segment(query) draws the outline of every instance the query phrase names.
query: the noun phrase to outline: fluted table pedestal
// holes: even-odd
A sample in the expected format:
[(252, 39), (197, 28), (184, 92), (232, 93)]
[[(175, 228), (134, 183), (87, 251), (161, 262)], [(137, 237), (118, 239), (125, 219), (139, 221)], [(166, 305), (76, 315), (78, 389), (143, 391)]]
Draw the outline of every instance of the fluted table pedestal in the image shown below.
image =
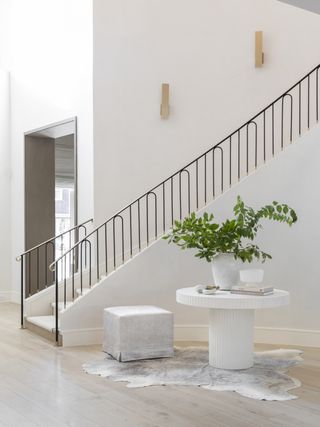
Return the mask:
[(209, 364), (217, 368), (226, 369), (247, 369), (253, 365), (254, 314), (254, 310), (243, 310), (209, 309)]
[(254, 328), (254, 317), (255, 309), (272, 308), (288, 304), (290, 297), (288, 292), (280, 290), (275, 290), (273, 294), (266, 296), (238, 295), (225, 291), (219, 291), (213, 295), (206, 295), (200, 294), (192, 287), (177, 290), (176, 297), (178, 303), (193, 306), (207, 308), (209, 309), (209, 363), (214, 367), (224, 369), (245, 369), (250, 368), (253, 364)]

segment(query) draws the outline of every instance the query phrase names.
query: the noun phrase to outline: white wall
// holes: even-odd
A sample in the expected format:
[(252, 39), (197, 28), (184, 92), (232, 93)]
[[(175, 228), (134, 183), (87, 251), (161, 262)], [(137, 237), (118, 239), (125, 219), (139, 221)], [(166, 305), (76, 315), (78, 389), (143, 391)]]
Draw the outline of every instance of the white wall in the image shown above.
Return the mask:
[(9, 101), (9, 74), (1, 69), (0, 72), (0, 156), (0, 198), (1, 202), (0, 217), (0, 301), (8, 301), (11, 297), (11, 238), (11, 208), (10, 185), (10, 123), (9, 110), (10, 106)]
[[(319, 251), (320, 231), (318, 216), (320, 201), (320, 193), (317, 186), (320, 181), (319, 159), (320, 155), (320, 127), (317, 126), (263, 167), (234, 187), (208, 206), (207, 211), (212, 211), (218, 221), (232, 216), (232, 208), (239, 193), (246, 203), (256, 208), (276, 200), (287, 203), (296, 209), (299, 220), (291, 229), (285, 224), (265, 222), (258, 240), (260, 247), (273, 256), (272, 260), (265, 263), (265, 282), (289, 291), (291, 295), (291, 304), (287, 307), (260, 311), (256, 312), (257, 341), (284, 344), (315, 346), (320, 347), (320, 322), (319, 309), (320, 293), (319, 280), (320, 274)], [(108, 278), (83, 298), (79, 300), (61, 316), (61, 326), (63, 330), (78, 330), (77, 334), (71, 333), (66, 335), (66, 343), (97, 342), (101, 339), (102, 318), (103, 308), (116, 305), (153, 304), (172, 310), (175, 316), (176, 337), (186, 339), (206, 339), (208, 318), (207, 310), (180, 305), (175, 302), (175, 293), (176, 289), (201, 283), (212, 283), (211, 266), (205, 261), (201, 261), (195, 258), (192, 251), (183, 251), (161, 240), (154, 244)]]
[[(317, 45), (320, 40), (319, 16), (274, 0), (161, 0), (94, 0), (94, 164), (95, 218), (99, 223), (170, 175), (230, 133), (278, 96), (320, 62)], [(264, 30), (265, 65), (260, 70), (254, 67), (254, 30)], [(170, 82), (170, 98), (171, 112), (169, 120), (160, 120), (161, 82)]]
[(13, 265), (13, 290), (19, 291), (19, 267), (14, 259), (24, 248), (24, 154), (23, 150), (24, 132), (74, 116), (78, 118), (79, 221), (91, 218), (93, 211), (93, 176), (92, 97), (92, 0), (4, 0), (1, 3), (1, 14), (0, 23), (4, 24), (1, 31), (6, 38), (1, 40), (0, 63), (11, 72), (11, 156), (12, 182), (11, 186), (12, 196), (12, 249), (11, 258)]

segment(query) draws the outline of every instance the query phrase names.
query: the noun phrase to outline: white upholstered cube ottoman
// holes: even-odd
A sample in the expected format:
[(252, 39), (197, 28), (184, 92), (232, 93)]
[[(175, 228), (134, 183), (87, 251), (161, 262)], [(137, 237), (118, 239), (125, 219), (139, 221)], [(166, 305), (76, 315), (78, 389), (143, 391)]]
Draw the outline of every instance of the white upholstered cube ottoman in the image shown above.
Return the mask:
[(119, 361), (123, 362), (127, 361), (156, 358), (173, 356), (173, 314), (166, 310), (153, 306), (122, 306), (118, 307), (112, 307), (104, 309), (104, 326), (103, 351), (109, 354)]

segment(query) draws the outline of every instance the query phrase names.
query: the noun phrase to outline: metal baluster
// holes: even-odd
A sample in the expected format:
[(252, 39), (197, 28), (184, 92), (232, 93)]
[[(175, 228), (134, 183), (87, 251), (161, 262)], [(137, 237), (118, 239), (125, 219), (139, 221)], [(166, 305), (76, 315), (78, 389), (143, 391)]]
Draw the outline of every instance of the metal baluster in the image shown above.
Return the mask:
[(31, 253), (33, 252), (29, 252), (28, 263), (28, 279), (29, 283), (28, 284), (29, 292), (29, 296), (33, 295), (31, 293)]
[(198, 186), (199, 182), (197, 181), (199, 181), (198, 170), (198, 158), (196, 161), (196, 208), (198, 211), (199, 205), (199, 190)]
[(263, 148), (264, 164), (266, 161), (266, 112), (264, 109), (263, 114)]
[(81, 296), (83, 293), (83, 240), (80, 245), (80, 286)]
[(116, 245), (115, 240), (116, 236), (115, 231), (115, 224), (116, 218), (120, 218), (121, 222), (122, 238), (122, 262), (124, 262), (124, 221), (122, 216), (118, 214), (113, 217), (113, 246), (114, 264), (114, 269), (116, 269)]
[(148, 227), (149, 221), (149, 208), (148, 210), (149, 203), (148, 205), (149, 196), (152, 195), (154, 196), (155, 217), (155, 240), (157, 237), (157, 233), (158, 235), (157, 228), (157, 224), (158, 220), (157, 215), (157, 195), (152, 191), (148, 192), (147, 195), (146, 199), (147, 205), (147, 243), (149, 243), (149, 225)]
[(55, 267), (56, 274), (55, 277), (55, 335), (56, 345), (58, 345), (59, 341), (59, 312), (58, 308), (59, 300), (59, 296), (58, 269), (58, 261)]
[(130, 256), (131, 258), (133, 253), (132, 236), (132, 205), (130, 205), (129, 208), (129, 225), (130, 241)]
[(284, 107), (284, 96), (282, 97), (281, 110), (281, 148), (283, 151), (283, 145), (284, 147), (283, 140), (283, 123)]
[(293, 138), (293, 97), (290, 95), (289, 94), (291, 102), (290, 113), (290, 142), (292, 142)]
[(97, 229), (96, 234), (96, 266), (97, 270), (96, 273), (97, 281), (101, 280), (100, 279), (99, 268), (99, 229)]
[(288, 94), (286, 95), (289, 96), (290, 100), (290, 142), (292, 142), (293, 138), (293, 99), (292, 95)]
[(319, 85), (318, 76), (319, 68), (317, 68), (316, 71), (316, 119), (317, 123), (319, 119)]
[(188, 170), (186, 169), (184, 169), (179, 172), (179, 183), (180, 201), (180, 221), (182, 218), (182, 193), (181, 189), (182, 185), (181, 186), (182, 178), (182, 174), (185, 173), (187, 174), (188, 192), (187, 191), (188, 199), (188, 212), (189, 216), (191, 212), (191, 207), (190, 186), (190, 174)]
[(179, 213), (180, 222), (182, 219), (182, 203), (181, 186), (181, 170), (179, 173), (179, 209), (180, 215)]
[(216, 146), (215, 149), (219, 149), (221, 154), (221, 163), (220, 168), (221, 172), (221, 193), (223, 193), (224, 187), (224, 160), (223, 151), (222, 147), (218, 146)]
[(66, 308), (67, 291), (66, 273), (66, 266), (67, 262), (67, 258), (66, 256), (61, 260), (63, 261), (64, 259), (63, 267), (64, 265), (64, 273), (63, 271), (64, 277), (64, 282), (63, 280), (64, 286), (64, 308)]
[(281, 108), (281, 149), (285, 148), (284, 147), (284, 101), (286, 97), (289, 97), (290, 101), (290, 142), (292, 142), (292, 127), (293, 107), (293, 99), (291, 95), (290, 94), (286, 94), (282, 97)]
[(47, 279), (48, 262), (47, 253), (47, 242), (45, 245), (45, 266), (44, 264), (45, 270), (45, 289), (48, 286)]
[(188, 213), (190, 216), (191, 210), (191, 202), (190, 185), (190, 173), (189, 171), (185, 169), (185, 170), (183, 171), (187, 173), (188, 181)]
[(171, 223), (172, 227), (174, 223), (174, 212), (173, 195), (173, 177), (171, 177)]
[(139, 247), (139, 251), (141, 251), (141, 231), (140, 214), (140, 200), (139, 198), (137, 202), (138, 206), (138, 239)]
[(116, 239), (115, 232), (115, 217), (113, 217), (113, 223), (112, 221), (113, 231), (113, 261), (114, 271), (116, 268), (116, 244), (115, 237)]
[[(85, 259), (85, 268), (87, 268), (87, 245), (85, 245), (84, 257)], [(87, 236), (86, 227), (85, 229), (85, 236)]]
[[(70, 273), (72, 268), (72, 263), (73, 261), (71, 257), (71, 252), (69, 252), (69, 270), (68, 277), (70, 277)], [(69, 237), (69, 248), (67, 249), (71, 249), (72, 245), (71, 234), (71, 232), (68, 233)]]
[[(52, 262), (55, 258), (56, 252), (56, 248), (55, 241), (56, 240), (52, 241)], [(53, 274), (53, 284), (55, 280), (56, 271), (54, 269)]]
[(310, 129), (310, 73), (307, 78), (307, 110), (307, 121), (308, 129)]
[(163, 203), (162, 201), (163, 213), (163, 233), (165, 233), (166, 228), (165, 211), (165, 205), (166, 207), (165, 200), (165, 182), (163, 182), (162, 185), (162, 197)]
[(229, 187), (231, 187), (232, 183), (232, 138), (230, 135), (229, 142)]
[(301, 136), (301, 83), (299, 83), (299, 136)]
[(85, 242), (85, 247), (86, 249), (88, 243), (89, 251), (89, 288), (91, 288), (92, 284), (92, 258), (91, 243), (90, 241), (86, 239)]
[(274, 104), (272, 104), (272, 154), (274, 157), (275, 149), (275, 141), (274, 124)]
[(255, 122), (251, 122), (255, 124), (255, 168), (257, 168), (257, 164), (258, 150), (257, 131), (258, 133), (257, 124), (256, 122)]
[(24, 326), (24, 300), (25, 296), (24, 281), (24, 255), (21, 255), (21, 294), (20, 299), (21, 297), (21, 328), (25, 327)]
[(247, 124), (246, 141), (246, 172), (248, 176), (249, 168), (249, 124)]
[(240, 130), (238, 130), (238, 182), (240, 179), (240, 162), (241, 158), (240, 155), (241, 157), (240, 144), (240, 140), (241, 136), (240, 134)]
[(212, 185), (212, 190), (213, 188), (212, 193), (214, 199), (215, 197), (215, 157), (214, 152), (215, 154), (215, 148), (213, 148), (212, 151), (212, 182), (213, 180)]
[(124, 248), (124, 221), (122, 217), (121, 216), (122, 222), (122, 262), (123, 264), (125, 259)]
[(105, 266), (106, 276), (108, 273), (108, 245), (107, 230), (107, 226), (108, 222), (107, 221), (104, 225), (105, 242)]
[(224, 158), (223, 152), (223, 148), (221, 147), (217, 147), (220, 148), (221, 152), (221, 193), (223, 193), (224, 189), (224, 161), (223, 156)]
[[(79, 244), (77, 244), (74, 249), (75, 249), (74, 257), (74, 261), (75, 267), (74, 266), (75, 272), (78, 272), (79, 268), (79, 252), (80, 254), (79, 248)], [(80, 239), (79, 238), (76, 240), (79, 241), (80, 241)], [(78, 232), (78, 236), (79, 237), (79, 233)]]
[(75, 298), (75, 283), (74, 279), (75, 269), (75, 254), (73, 249), (72, 251), (72, 267), (71, 265), (72, 269), (72, 300), (76, 299)]
[(247, 175), (249, 172), (249, 133), (250, 125), (254, 125), (255, 131), (255, 156), (254, 154), (255, 162), (255, 168), (257, 168), (257, 157), (258, 153), (257, 142), (257, 123), (254, 121), (250, 121), (247, 125), (247, 141), (246, 139), (247, 145)]
[(204, 199), (205, 205), (207, 202), (207, 162), (206, 153), (204, 156)]
[(149, 208), (148, 199), (148, 195), (147, 193), (146, 200), (146, 233), (147, 241), (147, 245), (149, 245), (149, 219), (148, 221), (149, 213)]

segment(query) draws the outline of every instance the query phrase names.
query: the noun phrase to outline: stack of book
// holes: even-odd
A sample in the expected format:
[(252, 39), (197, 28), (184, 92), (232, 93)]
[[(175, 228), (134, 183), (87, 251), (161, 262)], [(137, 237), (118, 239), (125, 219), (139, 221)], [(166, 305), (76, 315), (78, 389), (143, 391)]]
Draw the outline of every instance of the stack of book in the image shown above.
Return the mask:
[(233, 294), (254, 295), (261, 296), (269, 295), (273, 293), (274, 289), (272, 286), (265, 286), (257, 284), (258, 285), (249, 284), (251, 285), (242, 284), (244, 285), (240, 285), (234, 286), (232, 287), (231, 292)]

